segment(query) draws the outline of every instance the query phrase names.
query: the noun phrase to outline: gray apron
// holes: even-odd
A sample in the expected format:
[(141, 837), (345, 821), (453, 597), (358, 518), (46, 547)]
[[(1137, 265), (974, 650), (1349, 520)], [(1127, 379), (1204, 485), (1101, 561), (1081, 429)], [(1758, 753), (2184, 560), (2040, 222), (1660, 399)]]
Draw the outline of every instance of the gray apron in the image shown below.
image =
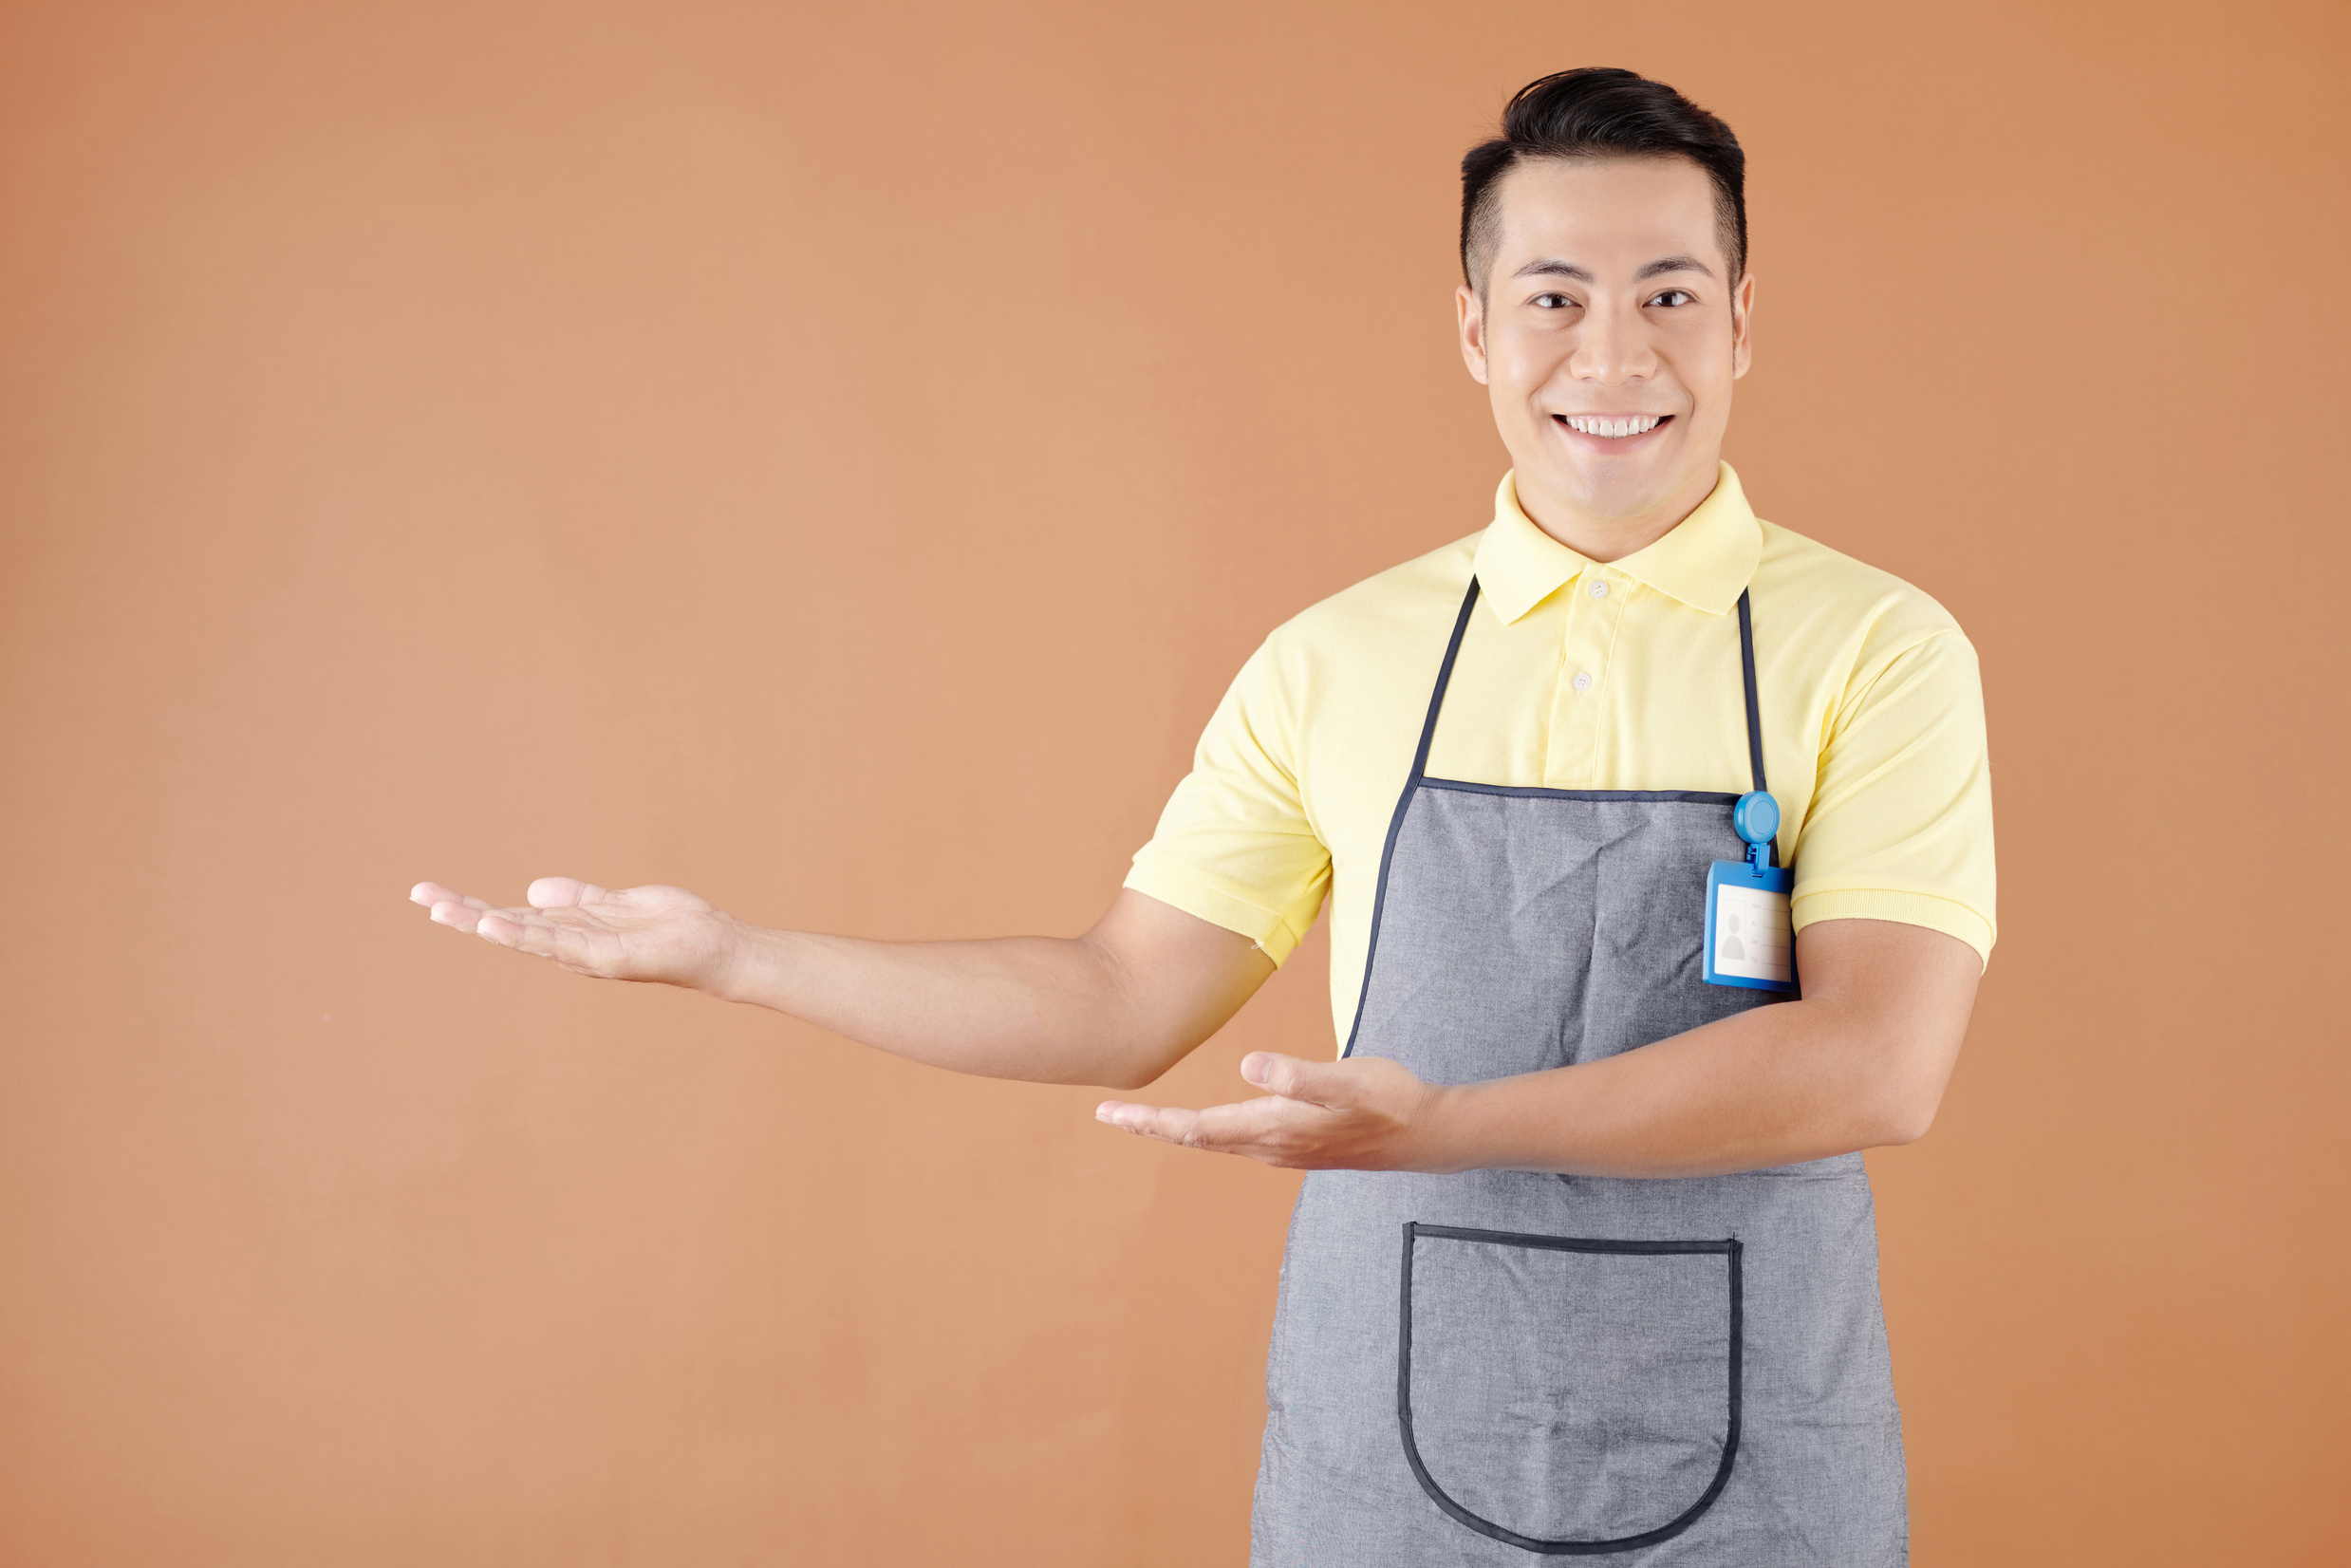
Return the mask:
[[(1252, 1568), (1426, 1568), (1610, 1553), (1642, 1568), (1876, 1568), (1907, 1562), (1905, 1472), (1878, 1293), (1873, 1200), (1858, 1153), (1723, 1177), (1612, 1180), (1500, 1169), (1444, 1175), (1332, 1169), (1307, 1175), (1291, 1223), (1268, 1369), (1269, 1408), (1253, 1525)], [(1430, 742), (1479, 589), (1473, 577), (1444, 659), (1383, 856), (1362, 994), (1346, 1055), (1386, 1057), (1446, 1085), (1486, 1080), (1605, 1058), (1777, 999), (1701, 980), (1703, 903), (1710, 862), (1744, 858), (1727, 793), (1504, 788), (1426, 776)], [(1751, 762), (1763, 789), (1749, 602), (1738, 601)]]

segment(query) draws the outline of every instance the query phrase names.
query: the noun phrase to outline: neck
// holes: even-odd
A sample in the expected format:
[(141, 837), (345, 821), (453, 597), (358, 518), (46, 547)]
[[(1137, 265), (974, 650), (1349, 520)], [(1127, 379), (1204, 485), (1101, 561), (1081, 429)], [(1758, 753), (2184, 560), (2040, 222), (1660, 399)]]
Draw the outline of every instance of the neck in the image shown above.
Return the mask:
[(1523, 468), (1513, 480), (1521, 509), (1544, 533), (1591, 561), (1609, 564), (1638, 551), (1663, 537), (1700, 506), (1717, 484), (1720, 464), (1711, 464), (1656, 505), (1629, 516), (1598, 516), (1530, 481)]

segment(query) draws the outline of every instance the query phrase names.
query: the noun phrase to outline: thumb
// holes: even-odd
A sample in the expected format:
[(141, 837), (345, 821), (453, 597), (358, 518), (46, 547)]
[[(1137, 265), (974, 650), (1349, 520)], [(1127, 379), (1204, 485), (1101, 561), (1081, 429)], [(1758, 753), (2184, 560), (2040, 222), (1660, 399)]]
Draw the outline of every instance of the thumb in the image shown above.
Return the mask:
[(578, 905), (606, 897), (606, 890), (572, 877), (546, 877), (534, 880), (526, 890), (526, 901), (531, 906), (542, 909)]
[(1245, 1056), (1241, 1065), (1241, 1075), (1249, 1082), (1278, 1096), (1321, 1105), (1343, 1105), (1353, 1103), (1351, 1076), (1341, 1063), (1310, 1061), (1279, 1054), (1258, 1052)]

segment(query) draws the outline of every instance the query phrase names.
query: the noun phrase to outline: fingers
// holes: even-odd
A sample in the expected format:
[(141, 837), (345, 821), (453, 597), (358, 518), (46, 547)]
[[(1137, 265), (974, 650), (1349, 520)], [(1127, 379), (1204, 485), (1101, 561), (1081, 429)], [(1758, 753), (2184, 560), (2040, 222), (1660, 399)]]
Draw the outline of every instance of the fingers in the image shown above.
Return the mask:
[[(529, 928), (526, 917), (518, 910), (488, 911), (476, 914), (469, 912), (473, 921), (472, 929), (474, 933), (499, 945), (519, 948), (525, 948), (525, 935)], [(435, 919), (440, 918), (437, 909)]]
[(486, 939), (497, 944), (533, 952), (551, 952), (558, 927), (532, 907), (494, 908), (479, 898), (462, 897), (436, 885), (420, 884), (411, 897), (418, 903), (431, 902), (430, 915), (433, 922)]
[(595, 912), (580, 905), (609, 895), (596, 886), (569, 878), (544, 878), (532, 883), (529, 890), (532, 905), (496, 908), (481, 899), (461, 895), (438, 883), (418, 883), (410, 891), (412, 902), (429, 905), (431, 920), (504, 947), (549, 959), (583, 974), (608, 974), (609, 939)]
[(1125, 1130), (1181, 1144), (1198, 1116), (1198, 1112), (1117, 1101), (1105, 1101), (1097, 1109), (1096, 1119)]
[(578, 939), (578, 933), (539, 916), (535, 909), (494, 910), (478, 916), (476, 934), (496, 944), (542, 957), (560, 958)]
[(433, 903), (429, 916), (434, 922), (469, 933), (476, 932), (480, 918), (490, 908), (482, 900), (448, 898)]
[[(609, 897), (608, 890), (574, 878), (550, 877), (534, 880), (526, 890), (526, 901), (530, 907), (544, 909), (573, 906)], [(411, 902), (430, 906), (452, 903), (480, 913), (494, 908), (486, 900), (463, 895), (442, 885), (422, 881), (412, 887), (409, 895)]]
[(1281, 1099), (1268, 1098), (1199, 1110), (1155, 1107), (1122, 1101), (1105, 1101), (1097, 1110), (1097, 1119), (1129, 1131), (1184, 1147), (1216, 1152), (1240, 1154), (1273, 1164), (1285, 1164), (1287, 1140), (1282, 1135), (1295, 1132), (1294, 1121), (1322, 1113)]
[(1111, 1100), (1103, 1102), (1096, 1111), (1098, 1120), (1136, 1134), (1194, 1148), (1241, 1154), (1273, 1164), (1290, 1164), (1304, 1139), (1315, 1136), (1337, 1111), (1351, 1109), (1365, 1096), (1347, 1064), (1312, 1062), (1279, 1054), (1259, 1052), (1244, 1057), (1240, 1070), (1246, 1080), (1271, 1092), (1270, 1097), (1194, 1111)]
[(443, 924), (452, 924), (501, 945), (528, 949), (527, 933), (535, 926), (545, 924), (533, 909), (513, 907), (499, 909), (462, 907), (448, 911), (448, 918), (444, 918), (444, 906), (436, 905), (434, 918)]
[(412, 889), (409, 896), (412, 902), (430, 906), (444, 903), (454, 903), (478, 910), (491, 907), (484, 900), (467, 897), (438, 884), (425, 882), (417, 884)]
[(476, 898), (461, 898), (452, 895), (431, 905), (430, 916), (434, 922), (472, 934), (492, 936), (482, 924), (494, 918), (501, 918), (510, 924), (517, 924), (536, 913), (529, 909), (498, 909)]
[(550, 960), (576, 973), (609, 978), (617, 973), (613, 966), (615, 954), (610, 934), (594, 925), (591, 918), (569, 909), (542, 910), (525, 907), (490, 911), (479, 916), (476, 934), (496, 944)]
[[(480, 898), (463, 895), (442, 885), (425, 881), (413, 886), (409, 895), (412, 902), (429, 906), (434, 921), (467, 932), (483, 935), (505, 945), (522, 945), (515, 934), (533, 911), (571, 907), (609, 896), (604, 888), (571, 878), (540, 878), (526, 888), (527, 907), (501, 909)], [(483, 917), (499, 916), (495, 927), (484, 927)]]

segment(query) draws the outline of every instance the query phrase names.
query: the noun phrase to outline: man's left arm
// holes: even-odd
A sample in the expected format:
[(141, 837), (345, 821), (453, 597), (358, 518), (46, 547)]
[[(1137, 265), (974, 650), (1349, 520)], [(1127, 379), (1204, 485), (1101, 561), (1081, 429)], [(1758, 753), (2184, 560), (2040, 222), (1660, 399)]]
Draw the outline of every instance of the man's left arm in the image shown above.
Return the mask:
[(1600, 1061), (1458, 1087), (1426, 1084), (1398, 1063), (1366, 1058), (1319, 1063), (1261, 1052), (1243, 1059), (1242, 1073), (1265, 1097), (1195, 1111), (1108, 1101), (1100, 1119), (1141, 1134), (1285, 1167), (1406, 1169), (1433, 1172), (1496, 1167), (1617, 1177), (1691, 1177), (1760, 1168), (1917, 1139), (1931, 1122), (1962, 1042), (1983, 967), (1977, 950), (1956, 938), (1921, 926), (1871, 919), (1833, 919), (1809, 924), (1796, 938), (1802, 999), (1763, 1006)]
[(1959, 1051), (1993, 935), (1991, 802), (1981, 688), (1974, 651), (1939, 606), (1909, 591), (1874, 604), (1858, 654), (1829, 714), (1813, 793), (1795, 849), (1794, 921), (1801, 999), (1764, 1006), (1605, 1059), (1459, 1088), (1426, 1084), (1394, 1061), (1315, 1061), (1254, 1053), (1241, 1071), (1267, 1097), (1196, 1112), (1106, 1101), (1097, 1115), (1130, 1131), (1294, 1167), (1455, 1170), (1492, 1167), (1624, 1177), (1701, 1176), (1788, 1164), (1918, 1139), (1931, 1124)]

